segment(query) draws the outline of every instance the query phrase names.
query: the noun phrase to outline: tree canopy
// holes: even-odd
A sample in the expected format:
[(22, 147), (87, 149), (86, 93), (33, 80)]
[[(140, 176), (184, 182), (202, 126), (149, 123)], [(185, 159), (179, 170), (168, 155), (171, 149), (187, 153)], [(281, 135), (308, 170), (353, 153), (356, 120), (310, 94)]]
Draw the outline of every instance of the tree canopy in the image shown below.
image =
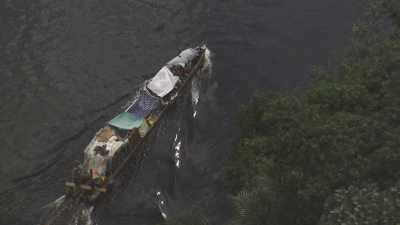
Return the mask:
[[(236, 217), (234, 221), (239, 224), (321, 224), (325, 225), (342, 224), (357, 224), (353, 221), (368, 224), (400, 224), (400, 217), (390, 217), (393, 223), (385, 222), (388, 217), (384, 215), (364, 217), (360, 216), (383, 207), (391, 215), (399, 208), (400, 193), (396, 185), (400, 177), (400, 32), (400, 2), (394, 0), (372, 1), (364, 20), (354, 25), (352, 43), (340, 65), (334, 72), (320, 70), (316, 72), (312, 85), (302, 94), (258, 94), (252, 103), (242, 109), (240, 118), (242, 134), (240, 142), (226, 168), (227, 179), (236, 198)], [(389, 197), (395, 198), (392, 203), (375, 205), (376, 202)], [(328, 199), (333, 203), (327, 204)], [(333, 210), (334, 214), (328, 214)]]

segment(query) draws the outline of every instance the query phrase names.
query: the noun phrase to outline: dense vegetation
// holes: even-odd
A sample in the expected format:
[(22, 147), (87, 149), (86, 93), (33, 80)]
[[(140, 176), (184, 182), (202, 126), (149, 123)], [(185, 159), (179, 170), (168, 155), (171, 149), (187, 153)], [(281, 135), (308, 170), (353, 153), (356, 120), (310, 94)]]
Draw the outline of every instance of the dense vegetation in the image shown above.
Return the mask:
[[(353, 36), (351, 45), (340, 65), (331, 73), (317, 68), (312, 85), (301, 94), (278, 94), (268, 93), (258, 94), (252, 103), (242, 109), (240, 120), (242, 135), (240, 142), (226, 168), (227, 180), (234, 196), (235, 212), (231, 224), (250, 225), (270, 224), (275, 225), (339, 225), (362, 224), (381, 225), (400, 224), (400, 0), (373, 0), (368, 8), (365, 18), (353, 26)], [(175, 222), (171, 224), (189, 224)]]
[(245, 225), (276, 224), (286, 225), (303, 224), (318, 224), (325, 225), (348, 224), (400, 224), (400, 187), (398, 183), (400, 176), (400, 11), (400, 0), (372, 1), (365, 19), (353, 27), (354, 36), (351, 47), (336, 72), (325, 72), (319, 69), (312, 85), (302, 95), (266, 94), (258, 95), (251, 104), (243, 108), (241, 116), (242, 139), (227, 167), (228, 179), (235, 194), (236, 210), (234, 223)]

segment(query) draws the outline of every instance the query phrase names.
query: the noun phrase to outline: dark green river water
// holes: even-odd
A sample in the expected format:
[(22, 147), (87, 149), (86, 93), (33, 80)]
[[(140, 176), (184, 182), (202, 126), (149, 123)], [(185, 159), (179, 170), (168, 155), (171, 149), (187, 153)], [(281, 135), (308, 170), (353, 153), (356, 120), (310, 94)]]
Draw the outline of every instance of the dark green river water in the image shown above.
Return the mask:
[[(240, 105), (245, 104), (257, 90), (290, 90), (306, 86), (309, 82), (312, 65), (328, 64), (342, 51), (349, 39), (352, 23), (359, 17), (360, 5), (354, 0), (204, 0), (170, 0), (166, 1), (156, 0), (37, 0), (1, 0), (0, 6), (0, 224), (37, 224), (44, 211), (41, 207), (63, 195), (63, 182), (77, 162), (81, 160), (83, 149), (97, 130), (124, 106), (139, 85), (166, 62), (185, 48), (206, 43), (212, 52), (213, 76), (201, 93), (198, 119), (187, 122), (186, 126), (190, 127), (183, 150), (181, 168), (173, 167), (173, 152), (169, 144), (177, 130), (165, 125), (162, 140), (157, 141), (146, 159), (140, 172), (111, 202), (100, 207), (94, 218), (99, 225), (156, 224), (162, 220), (157, 206), (153, 201), (156, 190), (162, 190), (168, 200), (169, 213), (173, 216), (185, 210), (200, 210), (212, 223), (219, 224), (228, 221), (230, 209), (230, 199), (223, 186), (223, 163), (229, 156), (239, 132), (235, 119)], [(186, 112), (177, 112), (177, 117)]]

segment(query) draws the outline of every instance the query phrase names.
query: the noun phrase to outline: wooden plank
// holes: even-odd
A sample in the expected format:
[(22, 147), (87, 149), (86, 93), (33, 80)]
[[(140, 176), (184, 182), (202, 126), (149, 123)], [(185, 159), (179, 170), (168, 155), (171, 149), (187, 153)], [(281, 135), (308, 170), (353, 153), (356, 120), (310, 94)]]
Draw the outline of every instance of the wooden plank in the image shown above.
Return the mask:
[(71, 182), (65, 182), (65, 186), (70, 187), (74, 187), (77, 185), (75, 183)]

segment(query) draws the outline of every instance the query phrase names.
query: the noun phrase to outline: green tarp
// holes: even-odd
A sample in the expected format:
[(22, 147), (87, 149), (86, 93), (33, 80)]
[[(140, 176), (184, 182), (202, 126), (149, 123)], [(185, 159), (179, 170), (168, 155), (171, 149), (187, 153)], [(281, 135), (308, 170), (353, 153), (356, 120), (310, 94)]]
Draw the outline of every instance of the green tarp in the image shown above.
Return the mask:
[(128, 112), (124, 112), (113, 118), (108, 124), (118, 128), (126, 130), (130, 130), (135, 128), (139, 128), (142, 124), (144, 120), (143, 118), (139, 118), (135, 116), (135, 115)]

